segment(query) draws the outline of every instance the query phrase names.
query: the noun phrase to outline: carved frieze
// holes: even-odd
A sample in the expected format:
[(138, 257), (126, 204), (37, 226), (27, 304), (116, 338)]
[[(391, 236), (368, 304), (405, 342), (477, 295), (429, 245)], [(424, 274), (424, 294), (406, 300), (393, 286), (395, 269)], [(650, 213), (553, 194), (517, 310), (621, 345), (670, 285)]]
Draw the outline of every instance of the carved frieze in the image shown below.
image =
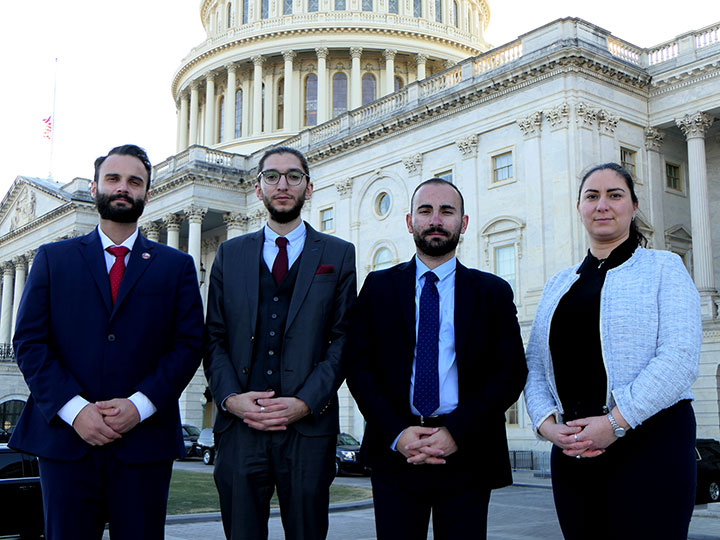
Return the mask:
[(15, 205), (13, 214), (11, 218), (11, 225), (10, 230), (12, 231), (26, 224), (35, 219), (36, 215), (36, 197), (34, 192), (28, 188), (26, 186), (19, 196)]

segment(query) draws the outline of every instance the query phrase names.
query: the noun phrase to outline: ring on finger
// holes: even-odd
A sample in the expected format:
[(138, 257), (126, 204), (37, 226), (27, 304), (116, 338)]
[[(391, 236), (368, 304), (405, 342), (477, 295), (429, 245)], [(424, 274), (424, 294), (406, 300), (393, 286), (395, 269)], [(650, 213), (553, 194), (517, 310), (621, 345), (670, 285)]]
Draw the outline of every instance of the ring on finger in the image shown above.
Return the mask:
[(265, 407), (263, 406), (260, 407), (260, 412), (263, 413), (265, 412)]
[(575, 441), (578, 442), (578, 434), (576, 433), (575, 432), (574, 437)]

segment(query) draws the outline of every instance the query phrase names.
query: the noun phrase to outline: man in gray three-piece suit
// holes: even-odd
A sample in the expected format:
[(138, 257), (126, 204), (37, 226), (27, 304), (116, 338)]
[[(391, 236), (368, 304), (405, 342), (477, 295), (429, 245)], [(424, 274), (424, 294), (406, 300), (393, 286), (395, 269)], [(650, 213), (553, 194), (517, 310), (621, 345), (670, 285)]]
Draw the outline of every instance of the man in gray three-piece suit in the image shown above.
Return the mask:
[(267, 539), (270, 497), (276, 487), (287, 540), (322, 540), (327, 536), (329, 488), (334, 476), (334, 462), (338, 417), (337, 390), (342, 381), (341, 356), (346, 341), (347, 313), (356, 296), (355, 253), (351, 243), (317, 232), (300, 218), (300, 210), (313, 191), (306, 158), (294, 148), (280, 147), (267, 151), (259, 161), (256, 193), (271, 214), (266, 225), (259, 231), (227, 241), (220, 246), (211, 273), (207, 308), (205, 370), (219, 412), (214, 427), (217, 455), (214, 475), (219, 494), (224, 529), (228, 540)]

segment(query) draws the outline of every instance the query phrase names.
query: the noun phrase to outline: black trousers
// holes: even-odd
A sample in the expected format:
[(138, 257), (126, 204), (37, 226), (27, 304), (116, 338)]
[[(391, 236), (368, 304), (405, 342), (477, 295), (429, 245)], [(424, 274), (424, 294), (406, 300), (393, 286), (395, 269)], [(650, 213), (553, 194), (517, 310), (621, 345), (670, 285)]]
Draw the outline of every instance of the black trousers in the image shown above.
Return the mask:
[(237, 419), (228, 431), (215, 436), (217, 454), (214, 473), (215, 482), (218, 489), (224, 530), (227, 540), (266, 540), (268, 536), (268, 522), (271, 498), (276, 488), (279, 501), (282, 521), (286, 540), (322, 540), (326, 538), (328, 525), (329, 488), (334, 477), (336, 436), (305, 437), (292, 428), (278, 432), (262, 432), (251, 428)]
[(695, 499), (696, 479), (695, 437), (696, 423), (690, 401), (682, 401), (652, 417), (610, 446), (603, 455), (593, 458), (578, 459), (564, 455), (558, 447), (553, 446), (551, 458), (553, 493), (561, 529), (566, 540), (591, 540), (595, 539), (632, 540), (645, 539), (686, 540)]
[(435, 540), (486, 540), (487, 514), (490, 495), (490, 490), (482, 486), (472, 471), (448, 464), (444, 465), (429, 465), (405, 466), (396, 471), (382, 471), (373, 469), (371, 475), (377, 536), (377, 540), (426, 540), (431, 512), (433, 521), (433, 533)]
[(68, 462), (40, 458), (39, 463), (45, 518), (45, 536), (47, 540), (101, 540), (106, 522), (109, 523), (110, 534), (113, 540), (162, 540), (164, 536), (168, 492), (172, 471), (172, 461), (143, 464), (129, 464), (119, 461), (108, 446), (92, 447), (84, 459)]

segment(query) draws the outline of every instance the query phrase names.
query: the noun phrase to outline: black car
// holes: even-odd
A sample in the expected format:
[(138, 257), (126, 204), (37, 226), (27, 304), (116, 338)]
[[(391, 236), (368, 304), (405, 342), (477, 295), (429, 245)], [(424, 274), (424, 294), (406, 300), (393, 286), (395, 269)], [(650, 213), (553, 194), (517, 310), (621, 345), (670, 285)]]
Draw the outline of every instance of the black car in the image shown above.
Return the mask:
[(696, 504), (700, 504), (716, 502), (720, 502), (720, 442), (713, 439), (697, 439), (696, 445), (697, 465), (697, 481)]
[(197, 440), (200, 433), (200, 429), (193, 425), (183, 424), (182, 427), (184, 443), (186, 453), (186, 457), (196, 457), (202, 455), (197, 452)]
[(197, 447), (197, 454), (202, 457), (203, 463), (207, 465), (211, 465), (214, 463), (215, 455), (213, 428), (206, 428), (201, 431), (196, 443)]
[(343, 474), (360, 474), (365, 475), (369, 474), (369, 470), (359, 462), (360, 444), (353, 436), (346, 433), (341, 433), (337, 435), (336, 458), (336, 475), (339, 476)]
[(11, 449), (5, 444), (0, 444), (0, 503), (0, 536), (11, 535), (19, 535), (23, 538), (37, 538), (43, 534), (44, 524), (42, 499), (37, 458)]

